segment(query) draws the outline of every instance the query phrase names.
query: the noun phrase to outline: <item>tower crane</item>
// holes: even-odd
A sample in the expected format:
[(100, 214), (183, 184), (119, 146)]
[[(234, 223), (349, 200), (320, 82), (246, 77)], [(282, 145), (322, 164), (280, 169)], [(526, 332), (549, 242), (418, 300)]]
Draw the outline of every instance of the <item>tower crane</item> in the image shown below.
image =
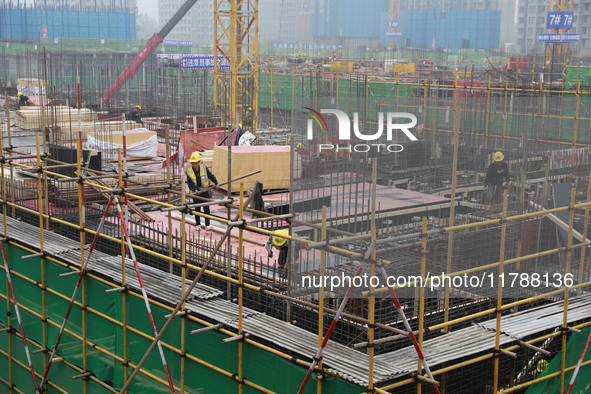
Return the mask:
[(231, 127), (235, 127), (246, 120), (249, 124), (248, 128), (256, 127), (258, 119), (259, 62), (258, 29), (258, 0), (217, 0), (214, 7), (214, 57), (223, 56), (230, 65), (229, 69), (223, 69), (216, 63), (214, 67), (214, 104), (217, 111), (222, 115), (224, 123)]

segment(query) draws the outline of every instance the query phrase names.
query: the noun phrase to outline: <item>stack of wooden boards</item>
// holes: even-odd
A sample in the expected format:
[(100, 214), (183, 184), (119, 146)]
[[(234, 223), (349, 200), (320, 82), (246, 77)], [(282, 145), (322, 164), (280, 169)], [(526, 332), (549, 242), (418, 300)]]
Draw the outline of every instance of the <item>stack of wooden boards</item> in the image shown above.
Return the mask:
[[(123, 127), (122, 121), (116, 121), (103, 122), (97, 121), (99, 122), (86, 123), (82, 122), (79, 128), (78, 123), (68, 123), (60, 126), (62, 135), (61, 139), (62, 143), (73, 142), (77, 141), (79, 137), (78, 133), (79, 129), (82, 131), (82, 138), (85, 142), (89, 133), (94, 133), (98, 134), (121, 131)], [(140, 127), (142, 125), (132, 121), (126, 121), (125, 126), (126, 130), (131, 130)]]
[(206, 151), (201, 151), (199, 152), (201, 156), (202, 163), (206, 165), (210, 170), (213, 166), (213, 162), (214, 152), (213, 150), (204, 150)]
[(15, 120), (15, 126), (25, 129), (41, 129), (44, 115), (44, 122), (46, 126), (58, 125), (61, 126), (72, 125), (72, 127), (77, 127), (79, 118), (83, 122), (93, 122), (97, 120), (97, 113), (89, 109), (76, 109), (66, 106), (58, 106), (38, 107), (33, 106), (29, 107), (21, 107), (21, 109), (16, 111)]

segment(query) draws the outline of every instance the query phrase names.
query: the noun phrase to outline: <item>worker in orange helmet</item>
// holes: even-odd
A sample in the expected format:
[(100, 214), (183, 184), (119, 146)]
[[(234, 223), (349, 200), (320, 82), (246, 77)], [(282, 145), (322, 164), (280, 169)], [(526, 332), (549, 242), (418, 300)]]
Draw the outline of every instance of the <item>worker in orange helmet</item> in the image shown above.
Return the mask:
[[(202, 162), (201, 156), (199, 152), (193, 152), (191, 155), (189, 160), (191, 167), (186, 170), (186, 180), (188, 188), (194, 193), (205, 198), (212, 198), (213, 193), (210, 188), (213, 184), (217, 189), (218, 185), (218, 182), (214, 174)], [(210, 219), (205, 216), (205, 231), (211, 231)], [(200, 216), (195, 215), (196, 230), (201, 230), (200, 221)], [(203, 212), (208, 215), (210, 215), (210, 207), (207, 205), (203, 207)], [(197, 198), (193, 198), (193, 202), (197, 204), (203, 202)], [(201, 207), (195, 207), (196, 212), (201, 212)]]

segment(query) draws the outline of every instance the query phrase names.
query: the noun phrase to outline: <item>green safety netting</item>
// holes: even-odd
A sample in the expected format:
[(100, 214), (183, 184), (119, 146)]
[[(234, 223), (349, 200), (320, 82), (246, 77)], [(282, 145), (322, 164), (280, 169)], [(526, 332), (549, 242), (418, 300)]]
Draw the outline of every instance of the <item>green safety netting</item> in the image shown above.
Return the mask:
[[(591, 332), (591, 326), (582, 330), (582, 334), (571, 334), (567, 343), (566, 354), (566, 367), (575, 366), (578, 361), (588, 337)], [(591, 364), (580, 368), (570, 394), (578, 394), (591, 393)], [(526, 394), (554, 394), (560, 392), (560, 375), (533, 385), (526, 392)], [(543, 377), (555, 372), (559, 371), (561, 367), (562, 351), (560, 351), (548, 364), (538, 377)], [(565, 391), (572, 377), (573, 371), (565, 373), (564, 386)], [(591, 348), (586, 353), (584, 361), (591, 360)]]
[[(133, 365), (139, 362), (152, 342), (153, 332), (143, 299), (118, 292), (104, 293), (110, 286), (87, 276), (84, 285), (85, 298), (89, 307), (99, 313), (87, 311), (85, 328), (87, 344), (83, 352), (83, 312), (79, 306), (74, 305), (57, 353), (70, 364), (92, 371), (97, 378), (118, 390), (125, 384), (124, 351)], [(13, 245), (7, 245), (6, 249), (19, 308), (31, 351), (39, 349), (46, 334), (48, 346), (53, 347), (78, 276), (58, 276), (71, 270), (45, 259), (45, 282), (50, 291), (45, 292), (46, 316), (58, 326), (41, 323), (43, 292), (38, 284), (41, 280), (41, 263), (39, 258), (20, 259), (28, 253)], [(164, 352), (174, 384), (180, 388), (182, 369), (186, 393), (215, 393), (238, 392), (238, 383), (231, 377), (202, 363), (210, 364), (233, 375), (238, 373), (238, 342), (222, 343), (226, 335), (213, 331), (190, 335), (191, 331), (203, 326), (186, 319), (185, 336), (185, 350), (189, 357), (181, 357), (178, 351), (164, 345)], [(306, 369), (276, 355), (245, 342), (243, 362), (245, 379), (276, 393), (296, 392), (306, 373)], [(14, 383), (16, 387), (24, 392), (33, 392), (33, 386), (22, 341), (18, 336), (3, 331), (0, 335), (0, 378)], [(158, 349), (154, 348), (143, 367), (145, 373), (138, 373), (128, 391), (135, 394), (170, 394)], [(80, 373), (65, 363), (54, 362), (49, 377), (52, 384), (70, 393), (83, 393), (83, 379), (70, 379)], [(363, 392), (362, 387), (339, 378), (331, 377), (323, 381), (323, 392), (328, 393), (350, 394)], [(4, 274), (0, 282), (0, 322), (7, 324), (9, 311), (12, 326), (18, 326), (13, 305), (7, 302), (7, 282)], [(162, 339), (164, 344), (180, 349), (182, 345), (182, 318), (173, 320)], [(165, 323), (163, 316), (171, 312), (166, 309), (151, 304), (152, 311), (158, 330)], [(108, 389), (93, 381), (87, 381), (87, 393), (109, 393)], [(36, 372), (43, 373), (43, 353), (31, 355)], [(117, 323), (124, 320), (123, 299), (126, 298), (127, 330)], [(316, 393), (316, 381), (311, 380), (304, 393)], [(244, 393), (258, 393), (257, 389), (245, 385)], [(47, 393), (60, 393), (58, 389), (50, 385)], [(82, 302), (82, 288), (75, 299)], [(0, 383), (0, 393), (8, 387)], [(128, 375), (133, 371), (129, 368)]]

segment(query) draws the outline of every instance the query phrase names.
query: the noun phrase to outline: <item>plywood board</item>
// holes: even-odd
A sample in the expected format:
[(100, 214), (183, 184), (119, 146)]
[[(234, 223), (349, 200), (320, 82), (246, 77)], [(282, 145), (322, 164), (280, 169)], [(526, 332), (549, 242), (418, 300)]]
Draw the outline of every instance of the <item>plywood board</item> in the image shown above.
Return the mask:
[[(259, 173), (232, 183), (232, 192), (236, 192), (240, 190), (240, 183), (244, 184), (246, 189), (250, 189), (257, 180), (263, 184), (264, 189), (286, 189), (290, 188), (290, 148), (285, 146), (263, 146), (233, 146), (231, 149), (232, 156), (231, 165), (231, 175), (233, 179), (255, 171), (262, 171)], [(228, 147), (215, 147), (214, 151), (212, 171), (216, 176), (220, 184), (228, 181)], [(299, 156), (295, 152), (297, 162), (299, 162)]]
[(211, 169), (213, 166), (213, 161), (214, 151), (212, 150), (205, 150), (207, 151), (200, 152), (202, 163), (206, 165), (207, 167)]
[(58, 106), (54, 107), (47, 107), (42, 111), (43, 107), (23, 107), (15, 113), (15, 125), (24, 129), (41, 129), (43, 119), (46, 126), (58, 124), (63, 124), (72, 123), (77, 124), (79, 119), (83, 122), (91, 122), (97, 120), (97, 113), (87, 109), (83, 109), (79, 110), (64, 106)]
[[(78, 131), (82, 131), (82, 140), (86, 141), (88, 133), (93, 132), (99, 135), (102, 133), (122, 130), (123, 126), (122, 122), (82, 122), (79, 127), (77, 122), (75, 123), (63, 123), (59, 125), (61, 133), (60, 138), (61, 143), (78, 141), (79, 135)], [(126, 130), (130, 130), (134, 129), (139, 125), (133, 121), (126, 121), (125, 126)]]
[(47, 84), (46, 80), (34, 78), (18, 78), (17, 81), (17, 85), (28, 85), (43, 86), (47, 86)]
[[(156, 135), (156, 132), (147, 130), (148, 129), (140, 128), (139, 129), (127, 130), (125, 134), (126, 139), (126, 143), (129, 145), (143, 141), (144, 141)], [(123, 131), (119, 130), (106, 133), (91, 132), (87, 135), (99, 140), (119, 145), (123, 145)]]

